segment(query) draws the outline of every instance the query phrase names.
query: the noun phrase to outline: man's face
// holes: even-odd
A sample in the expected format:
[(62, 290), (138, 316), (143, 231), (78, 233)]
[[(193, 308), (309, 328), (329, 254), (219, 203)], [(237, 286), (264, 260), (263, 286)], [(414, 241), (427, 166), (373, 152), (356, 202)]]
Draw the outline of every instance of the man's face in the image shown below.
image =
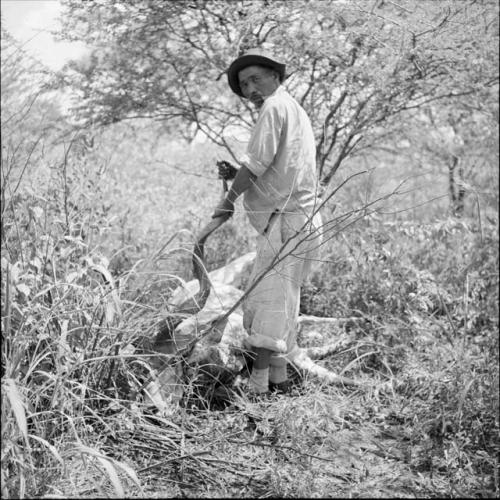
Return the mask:
[(262, 106), (264, 99), (275, 91), (280, 84), (277, 73), (267, 68), (259, 66), (248, 66), (240, 71), (238, 74), (240, 88), (244, 96), (248, 99), (258, 108)]

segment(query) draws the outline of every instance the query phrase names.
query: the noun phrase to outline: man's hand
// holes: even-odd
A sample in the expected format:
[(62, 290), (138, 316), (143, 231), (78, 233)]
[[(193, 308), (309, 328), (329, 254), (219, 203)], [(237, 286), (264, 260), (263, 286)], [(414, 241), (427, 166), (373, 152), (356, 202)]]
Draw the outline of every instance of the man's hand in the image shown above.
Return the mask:
[(237, 198), (244, 192), (252, 186), (255, 181), (256, 176), (243, 164), (237, 172), (235, 179), (226, 195), (224, 199), (219, 202), (212, 216), (212, 218), (224, 217), (224, 221), (232, 216), (234, 212), (234, 204)]
[(228, 162), (223, 160), (221, 161), (217, 161), (218, 173), (219, 177), (223, 179), (228, 180), (234, 179), (238, 171), (238, 169)]
[(214, 218), (223, 217), (228, 218), (232, 216), (234, 212), (234, 203), (233, 203), (226, 198), (222, 199), (224, 200), (221, 200), (215, 209), (213, 215), (212, 213), (212, 218)]

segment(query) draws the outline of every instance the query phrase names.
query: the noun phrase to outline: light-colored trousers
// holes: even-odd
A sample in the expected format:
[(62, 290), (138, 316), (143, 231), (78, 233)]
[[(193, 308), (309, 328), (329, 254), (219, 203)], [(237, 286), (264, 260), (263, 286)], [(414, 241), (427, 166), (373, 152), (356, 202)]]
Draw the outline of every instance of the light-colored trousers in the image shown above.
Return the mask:
[(249, 347), (265, 348), (273, 351), (271, 358), (271, 366), (282, 366), (286, 364), (292, 352), (297, 349), (297, 325), (300, 303), (300, 287), (310, 271), (318, 256), (322, 239), (321, 234), (322, 221), (318, 212), (311, 221), (307, 215), (277, 212), (271, 216), (267, 230), (257, 238), (257, 251), (253, 270), (249, 280), (249, 289), (265, 273), (250, 291), (243, 305), (243, 324), (249, 335), (247, 342)]

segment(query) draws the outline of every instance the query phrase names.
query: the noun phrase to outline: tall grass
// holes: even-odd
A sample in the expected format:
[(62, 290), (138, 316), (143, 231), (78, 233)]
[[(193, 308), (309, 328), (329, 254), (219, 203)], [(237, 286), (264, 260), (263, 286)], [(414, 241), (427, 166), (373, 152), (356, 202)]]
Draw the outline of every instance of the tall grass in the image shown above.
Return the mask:
[[(349, 341), (322, 361), (331, 369), (361, 381), (371, 381), (366, 392), (328, 387), (308, 378), (298, 380), (292, 397), (274, 397), (261, 403), (238, 402), (222, 411), (215, 411), (208, 401), (192, 406), (189, 397), (163, 414), (152, 411), (140, 390), (154, 367), (145, 347), (155, 334), (158, 321), (169, 314), (169, 295), (181, 279), (189, 278), (193, 235), (204, 225), (220, 194), (214, 166), (220, 152), (205, 145), (153, 144), (136, 139), (149, 137), (148, 125), (75, 134), (70, 130), (64, 140), (50, 132), (40, 133), (40, 108), (31, 105), (31, 114), (15, 111), (13, 120), (2, 122), (1, 292), (2, 310), (2, 448), (1, 481), (3, 498), (126, 496), (349, 496), (417, 494), (423, 496), (498, 496), (499, 409), (498, 396), (498, 210), (489, 203), (487, 216), (473, 209), (462, 219), (447, 217), (425, 220), (371, 214), (341, 233), (324, 247), (323, 262), (303, 291), (302, 313), (349, 318), (324, 337), (345, 335)], [(210, 269), (251, 249), (253, 237), (241, 211), (206, 244)], [(358, 187), (350, 187), (335, 200), (349, 210), (348, 202)], [(184, 375), (186, 394), (193, 394), (196, 381)]]
[[(91, 495), (139, 496), (155, 492), (156, 474), (164, 475), (163, 493), (182, 495), (190, 481), (196, 483), (199, 494), (228, 493), (304, 495), (311, 477), (297, 474), (284, 457), (298, 453), (324, 457), (310, 460), (328, 463), (321, 450), (341, 445), (328, 438), (319, 449), (314, 436), (334, 435), (344, 428), (357, 433), (366, 428), (380, 433), (381, 421), (395, 421), (403, 429), (396, 455), (406, 474), (420, 474), (423, 493), (487, 495), (498, 488), (496, 455), (498, 451), (498, 226), (483, 223), (481, 233), (471, 220), (450, 218), (424, 225), (405, 220), (394, 222), (372, 215), (340, 235), (323, 252), (324, 261), (303, 292), (302, 312), (321, 316), (358, 317), (362, 320), (342, 324), (352, 343), (324, 361), (328, 367), (353, 378), (378, 380), (380, 390), (362, 395), (318, 386), (313, 380), (303, 381), (298, 399), (273, 401), (271, 406), (244, 407), (219, 419), (207, 403), (206, 408), (172, 408), (169, 415), (153, 415), (137, 391), (151, 371), (151, 365), (138, 346), (154, 336), (157, 321), (167, 313), (169, 292), (179, 280), (174, 273), (158, 272), (158, 259), (177, 259), (175, 249), (190, 246), (173, 238), (163, 250), (164, 240), (121, 269), (113, 268), (107, 240), (115, 213), (108, 197), (111, 169), (84, 156), (73, 156), (65, 150), (57, 168), (46, 168), (45, 184), (40, 171), (35, 192), (29, 182), (22, 186), (4, 213), (4, 248), (2, 264), (2, 481), (4, 497)], [(244, 418), (249, 410), (260, 415), (259, 431), (272, 441), (264, 456), (275, 465), (255, 467), (241, 461), (230, 442), (236, 429), (249, 443)], [(227, 235), (237, 231), (233, 221), (224, 233), (216, 233), (211, 244), (215, 262), (221, 252), (236, 256), (245, 246), (245, 236), (228, 241)], [(330, 479), (314, 482), (317, 494), (326, 493)], [(243, 484), (246, 476), (256, 478), (241, 490), (232, 490), (229, 484)], [(360, 446), (368, 447), (368, 436), (355, 434)], [(425, 479), (436, 474), (446, 480), (437, 485)], [(226, 470), (222, 476), (214, 475), (216, 463)], [(341, 483), (349, 482), (350, 474), (343, 469)], [(364, 489), (344, 489), (338, 491), (363, 494)], [(297, 426), (307, 421), (308, 427), (297, 434)], [(385, 424), (385, 432), (396, 432)]]
[[(147, 228), (143, 236), (146, 246), (135, 245), (129, 253), (130, 240), (116, 237), (114, 222), (122, 219), (121, 231), (126, 230), (126, 221), (110, 197), (114, 189), (127, 189), (125, 184), (117, 185), (105, 157), (94, 157), (85, 136), (76, 135), (48, 156), (43, 149), (49, 142), (44, 138), (39, 139), (36, 159), (29, 147), (24, 150), (25, 164), (15, 154), (2, 157), (3, 199), (2, 222), (2, 497), (9, 498), (79, 495), (125, 496), (143, 494), (137, 471), (149, 472), (150, 466), (139, 467), (134, 447), (141, 448), (155, 433), (159, 416), (154, 417), (139, 390), (151, 373), (153, 364), (144, 349), (154, 337), (158, 320), (168, 314), (168, 292), (179, 283), (180, 277), (169, 271), (162, 258), (179, 270), (188, 260), (192, 240), (181, 232), (170, 231), (157, 240), (148, 241)], [(167, 453), (166, 461), (203, 461), (196, 452), (187, 455), (181, 437), (185, 431), (169, 420), (163, 420), (162, 426), (171, 426), (175, 430), (149, 447), (156, 459)], [(22, 150), (24, 143), (9, 143), (9, 151)], [(128, 261), (117, 262), (116, 256), (128, 254)], [(130, 439), (133, 430), (137, 440)]]
[(389, 406), (401, 408), (399, 418), (408, 439), (413, 445), (409, 463), (416, 472), (446, 474), (448, 484), (441, 492), (452, 495), (489, 495), (488, 491), (498, 491), (499, 411), (499, 366), (498, 309), (499, 280), (498, 257), (498, 225), (492, 221), (478, 230), (477, 221), (449, 218), (428, 224), (416, 224), (409, 221), (392, 222), (373, 217), (364, 221), (332, 249), (322, 271), (315, 274), (303, 293), (302, 307), (304, 312), (321, 315), (346, 316), (348, 312), (364, 320), (347, 325), (347, 331), (363, 340), (365, 345), (354, 353), (347, 353), (339, 363), (373, 374), (378, 373), (391, 382), (393, 393)]
[(9, 195), (2, 211), (2, 311), (3, 320), (2, 363), (2, 443), (2, 483), (5, 497), (22, 497), (45, 494), (54, 477), (64, 470), (68, 458), (92, 452), (108, 475), (111, 482), (117, 487), (115, 464), (98, 455), (92, 426), (107, 426), (98, 411), (109, 403), (117, 391), (109, 391), (116, 367), (113, 361), (125, 333), (120, 330), (121, 313), (120, 300), (107, 266), (106, 258), (99, 254), (93, 239), (99, 228), (107, 223), (105, 209), (97, 204), (99, 171), (85, 178), (85, 171), (78, 162), (70, 158), (67, 150), (59, 165), (45, 167), (45, 179), (41, 172), (45, 158), (41, 153), (37, 166), (36, 184), (27, 176), (12, 183), (20, 168), (5, 158), (2, 164), (4, 185)]

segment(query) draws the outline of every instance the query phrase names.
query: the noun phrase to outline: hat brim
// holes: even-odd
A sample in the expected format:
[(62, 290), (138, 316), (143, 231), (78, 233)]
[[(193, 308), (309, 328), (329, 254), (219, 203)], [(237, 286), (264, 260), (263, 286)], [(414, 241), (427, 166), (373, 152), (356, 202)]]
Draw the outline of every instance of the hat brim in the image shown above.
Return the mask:
[(233, 92), (242, 97), (244, 97), (240, 88), (238, 74), (241, 70), (249, 66), (258, 65), (272, 68), (278, 72), (280, 83), (282, 83), (285, 78), (286, 65), (275, 61), (264, 56), (250, 54), (248, 55), (244, 55), (235, 60), (228, 69), (228, 83)]

